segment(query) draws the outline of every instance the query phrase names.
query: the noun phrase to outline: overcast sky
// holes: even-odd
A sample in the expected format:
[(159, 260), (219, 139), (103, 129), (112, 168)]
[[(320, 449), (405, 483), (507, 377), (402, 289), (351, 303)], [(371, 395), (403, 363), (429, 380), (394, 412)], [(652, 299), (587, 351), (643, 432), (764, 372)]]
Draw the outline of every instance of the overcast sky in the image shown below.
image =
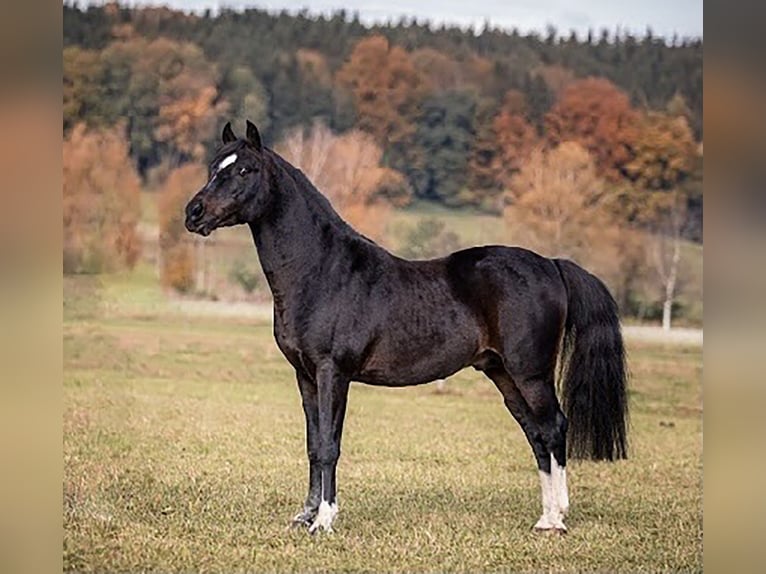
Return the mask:
[[(648, 26), (654, 33), (669, 38), (676, 34), (680, 37), (703, 37), (703, 0), (580, 0), (576, 2), (563, 0), (329, 0), (129, 0), (123, 4), (162, 4), (189, 11), (201, 11), (209, 7), (214, 11), (221, 7), (240, 8), (251, 6), (277, 11), (283, 9), (294, 12), (306, 7), (312, 13), (328, 13), (344, 7), (349, 12), (358, 12), (361, 20), (366, 23), (396, 20), (403, 15), (463, 26), (472, 24), (480, 28), (487, 19), (494, 25), (509, 29), (516, 26), (521, 32), (535, 31), (544, 33), (548, 24), (554, 25), (560, 33), (566, 35), (573, 29), (581, 36), (590, 28), (597, 32), (605, 27), (612, 32), (617, 28), (643, 34)], [(91, 3), (101, 4), (103, 0), (92, 0)]]

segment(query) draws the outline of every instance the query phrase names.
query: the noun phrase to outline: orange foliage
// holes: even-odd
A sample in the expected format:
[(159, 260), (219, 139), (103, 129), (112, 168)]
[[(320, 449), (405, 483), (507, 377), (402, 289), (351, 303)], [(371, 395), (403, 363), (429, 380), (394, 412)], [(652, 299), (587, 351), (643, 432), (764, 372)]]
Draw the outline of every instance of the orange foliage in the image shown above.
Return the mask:
[(517, 90), (509, 90), (499, 111), (477, 134), (470, 161), (471, 181), (476, 193), (483, 192), (486, 196), (485, 205), (502, 211), (502, 197), (499, 192), (509, 187), (512, 179), (532, 152), (539, 144), (539, 137), (536, 130), (526, 119), (527, 106), (525, 96)]
[(573, 82), (566, 87), (554, 107), (545, 117), (546, 134), (551, 145), (555, 145), (570, 140), (580, 142), (594, 157), (599, 173), (610, 179), (614, 180), (623, 175), (625, 166), (632, 158), (632, 150), (638, 134), (639, 114), (632, 108), (627, 94), (606, 79), (593, 77)]
[(206, 180), (206, 171), (203, 166), (196, 164), (187, 164), (172, 171), (168, 177), (162, 189), (159, 204), (160, 242), (160, 277), (162, 286), (182, 292), (189, 292), (194, 286), (195, 261), (192, 241), (184, 226), (185, 216), (184, 207), (199, 185)]
[(390, 46), (386, 37), (374, 35), (360, 40), (355, 46), (349, 59), (336, 74), (338, 83), (349, 90), (353, 96), (358, 114), (358, 126), (373, 135), (378, 143), (387, 145), (399, 143), (415, 132), (415, 127), (411, 122), (425, 87), (424, 83), (417, 71), (408, 53), (402, 47)]
[(494, 65), (492, 61), (484, 57), (473, 54), (462, 62), (461, 69), (462, 78), (465, 83), (481, 88), (491, 83), (494, 70)]
[(82, 49), (76, 46), (67, 46), (63, 52), (63, 114), (65, 131), (70, 128), (77, 118), (81, 118), (90, 112), (89, 106), (95, 106), (103, 96), (101, 85), (94, 81), (98, 76), (102, 68), (98, 52)]
[(631, 179), (644, 189), (661, 190), (671, 189), (686, 178), (694, 168), (694, 160), (696, 153), (696, 146), (691, 129), (685, 117), (680, 115), (675, 117), (665, 113), (649, 112), (643, 119), (634, 145), (635, 155), (631, 162), (626, 165), (626, 170)]
[(122, 266), (133, 267), (140, 253), (140, 240), (136, 228), (140, 214), (140, 180), (129, 158), (129, 152), (122, 128), (100, 131), (88, 131), (83, 124), (77, 124), (70, 133), (63, 144), (63, 190), (64, 272), (87, 272), (91, 273), (114, 270)]
[(131, 37), (125, 33), (123, 38), (117, 38), (100, 53), (103, 67), (120, 69), (127, 68), (130, 73), (130, 81), (127, 87), (128, 92), (118, 96), (133, 98), (132, 105), (145, 114), (137, 120), (148, 125), (137, 132), (142, 134), (143, 141), (131, 143), (147, 148), (156, 144), (148, 139), (154, 138), (168, 146), (167, 157), (174, 166), (189, 160), (199, 160), (204, 151), (198, 142), (210, 140), (221, 116), (227, 111), (228, 102), (219, 99), (217, 88), (219, 77), (216, 67), (207, 61), (201, 47), (189, 42), (178, 42), (162, 36), (152, 40), (141, 37)]
[(529, 157), (532, 152), (539, 143), (539, 139), (536, 129), (525, 119), (526, 103), (523, 94), (515, 90), (510, 90), (506, 95), (503, 107), (493, 121), (492, 126), (496, 138), (497, 152), (494, 160), (496, 176), (501, 186), (506, 188), (511, 184), (511, 179)]
[(158, 141), (172, 143), (176, 149), (197, 161), (202, 160), (205, 152), (204, 146), (201, 142), (214, 130), (217, 118), (226, 111), (227, 105), (223, 102), (215, 102), (217, 95), (216, 87), (211, 86), (205, 86), (197, 94), (191, 94), (170, 102), (160, 107), (155, 135)]

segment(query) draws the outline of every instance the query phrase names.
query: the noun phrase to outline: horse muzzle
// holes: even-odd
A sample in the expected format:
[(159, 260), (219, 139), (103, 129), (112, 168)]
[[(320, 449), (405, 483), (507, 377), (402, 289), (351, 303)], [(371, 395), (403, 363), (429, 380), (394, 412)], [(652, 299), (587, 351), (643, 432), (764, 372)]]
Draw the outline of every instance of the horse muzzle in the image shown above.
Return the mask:
[(190, 232), (199, 234), (205, 236), (209, 235), (212, 230), (210, 225), (204, 223), (205, 208), (202, 202), (199, 198), (193, 198), (187, 205), (185, 211), (186, 215), (185, 224), (186, 229)]

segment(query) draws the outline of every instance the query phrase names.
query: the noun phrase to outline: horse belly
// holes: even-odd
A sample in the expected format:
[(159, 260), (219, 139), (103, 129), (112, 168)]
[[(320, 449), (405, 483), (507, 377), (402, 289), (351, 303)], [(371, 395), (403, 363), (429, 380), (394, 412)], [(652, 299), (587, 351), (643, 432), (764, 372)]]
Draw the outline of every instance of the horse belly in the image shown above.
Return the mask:
[(479, 349), (479, 338), (475, 329), (465, 329), (458, 331), (448, 331), (436, 330), (413, 333), (405, 330), (391, 331), (380, 338), (372, 350), (355, 380), (370, 384), (385, 386), (408, 386), (426, 383), (449, 376), (471, 364)]

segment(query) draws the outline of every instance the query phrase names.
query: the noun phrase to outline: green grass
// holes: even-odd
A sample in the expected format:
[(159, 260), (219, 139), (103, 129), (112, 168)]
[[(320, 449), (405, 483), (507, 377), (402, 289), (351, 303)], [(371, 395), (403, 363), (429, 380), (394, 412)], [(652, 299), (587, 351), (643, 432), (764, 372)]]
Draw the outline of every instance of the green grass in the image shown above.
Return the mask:
[[(352, 385), (339, 474), (340, 513), (334, 534), (313, 536), (286, 528), (304, 498), (307, 479), (302, 410), (291, 370), (274, 345), (270, 324), (240, 320), (204, 319), (146, 312), (163, 303), (139, 276), (69, 280), (65, 290), (64, 359), (64, 569), (84, 571), (625, 571), (697, 571), (702, 569), (702, 488), (701, 349), (631, 344), (632, 458), (618, 464), (571, 462), (569, 470), (571, 505), (568, 536), (539, 535), (530, 531), (540, 512), (539, 484), (530, 449), (493, 386), (474, 371), (460, 372), (440, 394), (431, 386), (394, 390)], [(141, 313), (115, 312), (139, 300)]]

